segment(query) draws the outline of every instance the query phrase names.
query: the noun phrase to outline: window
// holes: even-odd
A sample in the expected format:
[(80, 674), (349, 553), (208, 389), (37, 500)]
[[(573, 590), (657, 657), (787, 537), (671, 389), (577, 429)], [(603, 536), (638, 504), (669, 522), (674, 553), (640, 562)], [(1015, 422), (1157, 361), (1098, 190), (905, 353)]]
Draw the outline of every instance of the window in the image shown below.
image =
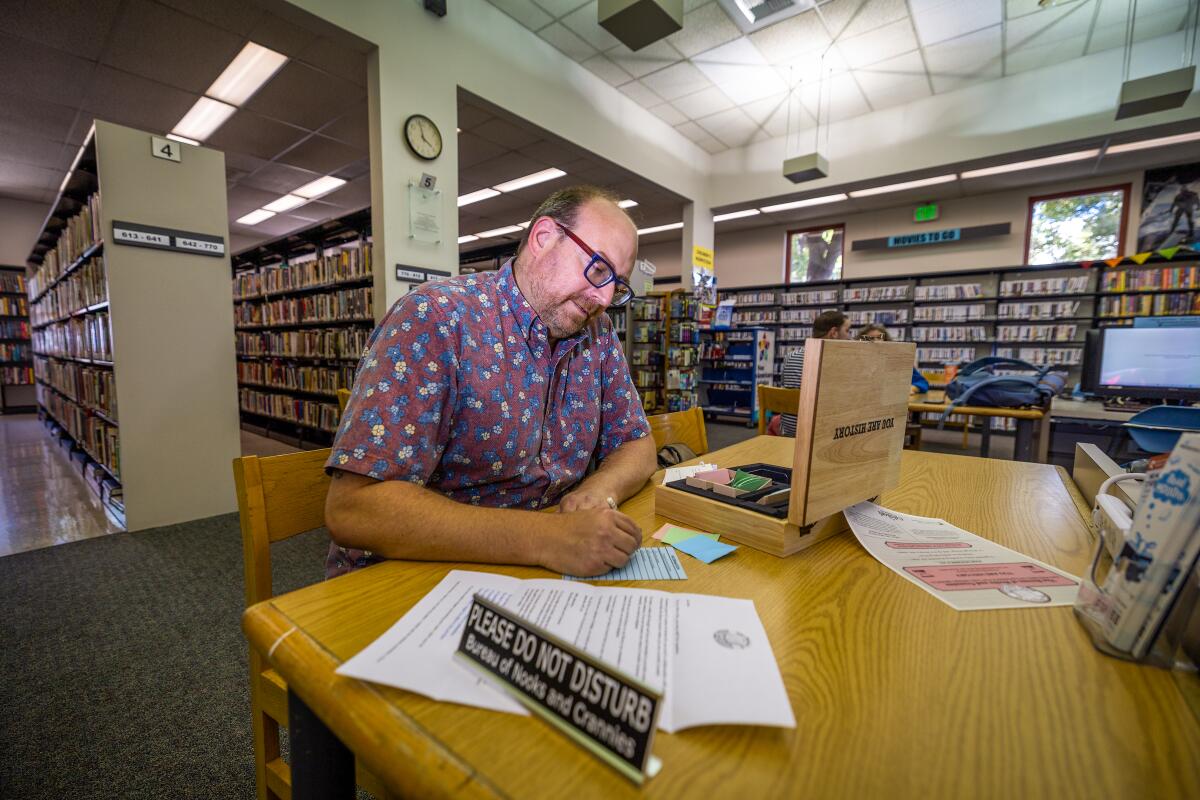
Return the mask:
[(844, 231), (842, 224), (821, 229), (794, 230), (788, 232), (788, 259), (786, 279), (788, 283), (799, 283), (840, 279), (842, 271)]
[(1030, 265), (1111, 258), (1121, 254), (1127, 216), (1129, 185), (1123, 185), (1071, 193), (1030, 198), (1027, 225), (1026, 263)]

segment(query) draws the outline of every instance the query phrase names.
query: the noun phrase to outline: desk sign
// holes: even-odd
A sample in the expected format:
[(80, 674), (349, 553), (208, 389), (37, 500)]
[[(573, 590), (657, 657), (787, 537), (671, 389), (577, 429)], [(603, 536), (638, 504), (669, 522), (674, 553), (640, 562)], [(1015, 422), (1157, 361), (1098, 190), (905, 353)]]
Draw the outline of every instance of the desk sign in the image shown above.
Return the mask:
[(644, 783), (651, 759), (650, 748), (661, 704), (661, 693), (597, 660), (551, 634), (476, 594), (455, 657), (511, 696), (636, 784)]
[(211, 256), (221, 258), (225, 255), (225, 241), (222, 237), (113, 220), (113, 242), (119, 244)]

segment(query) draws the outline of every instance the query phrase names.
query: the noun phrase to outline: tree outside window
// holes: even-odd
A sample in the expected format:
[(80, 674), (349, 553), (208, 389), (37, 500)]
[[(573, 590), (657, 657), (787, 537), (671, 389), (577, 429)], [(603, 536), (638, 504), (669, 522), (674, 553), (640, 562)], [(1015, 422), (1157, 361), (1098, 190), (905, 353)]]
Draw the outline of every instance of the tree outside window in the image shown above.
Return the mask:
[(838, 225), (820, 229), (798, 230), (788, 232), (788, 251), (789, 255), (787, 281), (791, 283), (801, 283), (840, 279), (842, 271), (844, 226)]
[(1080, 193), (1031, 198), (1027, 231), (1029, 235), (1025, 262), (1031, 265), (1112, 258), (1121, 254), (1128, 190), (1126, 186), (1091, 190)]

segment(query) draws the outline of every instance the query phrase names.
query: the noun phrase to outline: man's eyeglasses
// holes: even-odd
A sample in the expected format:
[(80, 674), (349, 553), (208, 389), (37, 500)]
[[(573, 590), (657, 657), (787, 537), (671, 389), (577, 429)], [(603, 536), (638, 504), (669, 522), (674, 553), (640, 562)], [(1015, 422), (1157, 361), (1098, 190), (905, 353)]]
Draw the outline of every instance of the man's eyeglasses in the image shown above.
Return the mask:
[(607, 260), (596, 252), (567, 227), (555, 221), (555, 224), (590, 258), (584, 269), (584, 276), (594, 287), (601, 288), (610, 284), (614, 284), (613, 294), (610, 306), (617, 307), (624, 306), (634, 297), (634, 293), (630, 285), (618, 276), (615, 270)]

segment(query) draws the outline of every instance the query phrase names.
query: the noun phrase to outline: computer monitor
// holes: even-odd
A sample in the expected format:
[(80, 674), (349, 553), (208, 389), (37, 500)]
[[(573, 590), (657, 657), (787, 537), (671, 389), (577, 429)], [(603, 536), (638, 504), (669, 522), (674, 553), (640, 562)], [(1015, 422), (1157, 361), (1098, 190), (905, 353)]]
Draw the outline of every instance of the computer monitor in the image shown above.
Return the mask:
[(1090, 367), (1094, 372), (1094, 392), (1100, 396), (1192, 401), (1200, 400), (1200, 328), (1109, 327), (1101, 329), (1099, 347), (1088, 353), (1090, 364), (1085, 364), (1084, 375), (1088, 375)]

